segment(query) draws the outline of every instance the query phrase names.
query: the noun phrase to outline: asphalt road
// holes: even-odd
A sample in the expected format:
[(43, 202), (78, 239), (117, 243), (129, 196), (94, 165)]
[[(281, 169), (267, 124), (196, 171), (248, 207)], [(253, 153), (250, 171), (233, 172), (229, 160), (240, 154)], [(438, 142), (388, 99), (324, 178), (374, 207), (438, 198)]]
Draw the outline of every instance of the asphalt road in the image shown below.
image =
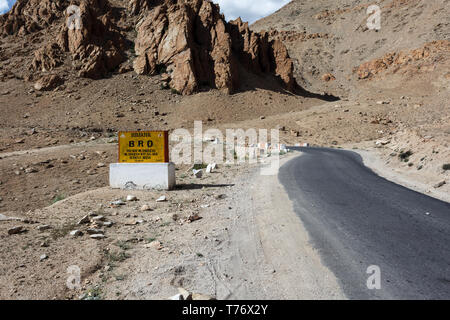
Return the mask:
[[(279, 177), (294, 204), (294, 209), (309, 232), (313, 244), (319, 251), (323, 261), (337, 277), (346, 295), (352, 299), (450, 299), (450, 204), (411, 190), (380, 177), (364, 165), (360, 156), (351, 151), (317, 148), (298, 148), (304, 154), (290, 161), (280, 168)], [(374, 265), (380, 268), (381, 289), (367, 289), (367, 279), (375, 273), (367, 273), (367, 268)]]

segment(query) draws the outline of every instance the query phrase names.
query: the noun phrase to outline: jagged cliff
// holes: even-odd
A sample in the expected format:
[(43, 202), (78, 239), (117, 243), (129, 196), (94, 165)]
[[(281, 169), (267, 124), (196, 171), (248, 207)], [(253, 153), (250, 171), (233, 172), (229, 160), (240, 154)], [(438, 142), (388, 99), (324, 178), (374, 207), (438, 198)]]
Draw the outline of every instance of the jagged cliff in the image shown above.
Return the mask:
[[(296, 84), (293, 75), (293, 64), (283, 43), (278, 40), (270, 40), (267, 33), (258, 33), (250, 31), (248, 25), (240, 20), (226, 22), (218, 6), (207, 0), (132, 0), (122, 6), (126, 9), (116, 7), (106, 0), (55, 1), (19, 0), (10, 12), (0, 17), (0, 31), (3, 37), (23, 36), (51, 29), (54, 35), (37, 49), (29, 63), (29, 73), (23, 77), (30, 80), (52, 73), (57, 74), (60, 69), (76, 72), (78, 76), (96, 79), (105, 77), (112, 72), (121, 72), (130, 70), (124, 66), (126, 61), (131, 62), (136, 73), (149, 75), (164, 74), (164, 79), (171, 88), (183, 94), (191, 94), (204, 87), (221, 89), (230, 93), (236, 91), (240, 86), (240, 69), (259, 75), (269, 75), (277, 78), (289, 90), (295, 90)], [(74, 12), (66, 10), (71, 4), (79, 7), (80, 24), (69, 28), (69, 22)]]

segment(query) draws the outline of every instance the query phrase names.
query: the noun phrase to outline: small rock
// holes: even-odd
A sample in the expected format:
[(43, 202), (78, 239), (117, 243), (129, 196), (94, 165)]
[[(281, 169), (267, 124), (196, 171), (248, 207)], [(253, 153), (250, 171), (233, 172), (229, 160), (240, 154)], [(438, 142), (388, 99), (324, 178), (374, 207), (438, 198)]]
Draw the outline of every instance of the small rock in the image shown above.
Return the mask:
[(43, 261), (49, 258), (48, 257), (46, 254), (42, 254), (40, 257), (40, 261)]
[(38, 172), (38, 170), (32, 167), (25, 169), (25, 172), (29, 174), (30, 173), (34, 173)]
[(102, 234), (104, 234), (104, 231), (100, 229), (90, 228), (91, 229), (87, 229), (86, 232), (91, 235)]
[(193, 169), (193, 173), (196, 178), (201, 178), (203, 174), (203, 170), (200, 169), (200, 170)]
[(155, 201), (158, 202), (163, 202), (167, 201), (167, 200), (166, 196), (162, 196), (160, 197)]
[(132, 195), (128, 195), (126, 199), (126, 201), (136, 201), (138, 200), (136, 196)]
[(114, 206), (119, 206), (127, 204), (125, 202), (121, 200), (119, 200), (111, 202), (111, 205)]
[(157, 250), (161, 250), (162, 249), (162, 245), (161, 242), (157, 241), (152, 241), (154, 242), (151, 242), (145, 245), (145, 248), (153, 248)]
[(103, 221), (105, 220), (104, 216), (100, 216), (102, 215), (98, 216), (92, 217), (92, 221), (96, 222), (99, 221)]
[(105, 237), (105, 235), (103, 234), (92, 234), (94, 235), (90, 235), (90, 238), (98, 240), (106, 238)]
[(146, 205), (143, 205), (140, 209), (140, 211), (151, 211), (153, 210), (149, 207), (151, 206)]
[(109, 221), (106, 221), (102, 223), (102, 225), (109, 228), (110, 227), (113, 225), (113, 222)]
[(181, 294), (177, 294), (171, 297), (169, 297), (169, 300), (177, 300), (175, 301), (183, 300), (183, 296)]
[(218, 200), (225, 199), (227, 196), (224, 194), (219, 194), (221, 195), (217, 195), (216, 198)]
[(85, 216), (79, 220), (77, 224), (80, 225), (85, 224), (90, 222), (90, 219), (88, 215)]
[(192, 214), (188, 217), (188, 219), (191, 223), (192, 222), (202, 219), (202, 217), (201, 217), (196, 213)]
[(205, 301), (216, 300), (215, 298), (207, 295), (194, 293), (192, 295), (192, 300), (198, 300)]
[(70, 236), (73, 237), (78, 237), (83, 235), (83, 233), (79, 230), (74, 230), (70, 232)]
[(434, 186), (435, 189), (439, 188), (445, 185), (446, 183), (445, 179), (444, 181), (442, 181), (440, 182), (435, 185)]
[(178, 288), (179, 293), (181, 294), (183, 298), (182, 300), (192, 300), (192, 293), (188, 292), (186, 289), (179, 287), (181, 288)]
[(105, 163), (98, 163), (97, 166), (99, 168), (105, 167), (106, 166)]
[(51, 226), (49, 225), (40, 225), (42, 226), (38, 226), (37, 229), (37, 230), (42, 231), (46, 230), (51, 229)]
[(206, 169), (206, 173), (211, 173), (215, 170), (217, 165), (214, 163), (210, 164), (209, 163)]
[(22, 226), (18, 226), (8, 229), (8, 234), (11, 235), (17, 234), (21, 233), (25, 231)]

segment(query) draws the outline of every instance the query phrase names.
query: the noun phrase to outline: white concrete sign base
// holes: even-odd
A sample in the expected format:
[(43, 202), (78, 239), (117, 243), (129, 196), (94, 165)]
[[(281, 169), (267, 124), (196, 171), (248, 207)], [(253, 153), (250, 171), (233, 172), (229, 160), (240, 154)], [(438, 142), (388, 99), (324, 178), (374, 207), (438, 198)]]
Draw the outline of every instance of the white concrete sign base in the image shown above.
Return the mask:
[(170, 190), (174, 188), (176, 183), (175, 178), (175, 167), (174, 163), (114, 163), (110, 165), (110, 188), (133, 190), (148, 190), (152, 189), (163, 190)]

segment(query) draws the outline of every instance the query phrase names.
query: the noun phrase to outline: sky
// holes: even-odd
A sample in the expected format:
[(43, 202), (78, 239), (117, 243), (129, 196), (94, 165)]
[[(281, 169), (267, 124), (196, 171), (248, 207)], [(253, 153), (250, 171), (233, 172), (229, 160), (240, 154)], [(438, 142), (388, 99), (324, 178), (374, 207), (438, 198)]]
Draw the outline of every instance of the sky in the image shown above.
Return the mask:
[(14, 4), (15, 0), (0, 0), (0, 14), (2, 14), (8, 11), (13, 4)]
[(271, 14), (279, 9), (283, 6), (290, 2), (290, 0), (213, 0), (213, 2), (218, 3), (220, 6), (222, 13), (224, 13), (227, 20), (233, 20), (239, 17), (241, 17), (243, 21), (247, 21), (252, 23), (261, 18)]
[[(240, 16), (243, 20), (251, 23), (274, 12), (289, 2), (291, 0), (212, 0), (220, 5), (222, 13), (224, 13), (227, 20), (233, 20)], [(0, 14), (7, 12), (16, 0), (0, 0)]]

